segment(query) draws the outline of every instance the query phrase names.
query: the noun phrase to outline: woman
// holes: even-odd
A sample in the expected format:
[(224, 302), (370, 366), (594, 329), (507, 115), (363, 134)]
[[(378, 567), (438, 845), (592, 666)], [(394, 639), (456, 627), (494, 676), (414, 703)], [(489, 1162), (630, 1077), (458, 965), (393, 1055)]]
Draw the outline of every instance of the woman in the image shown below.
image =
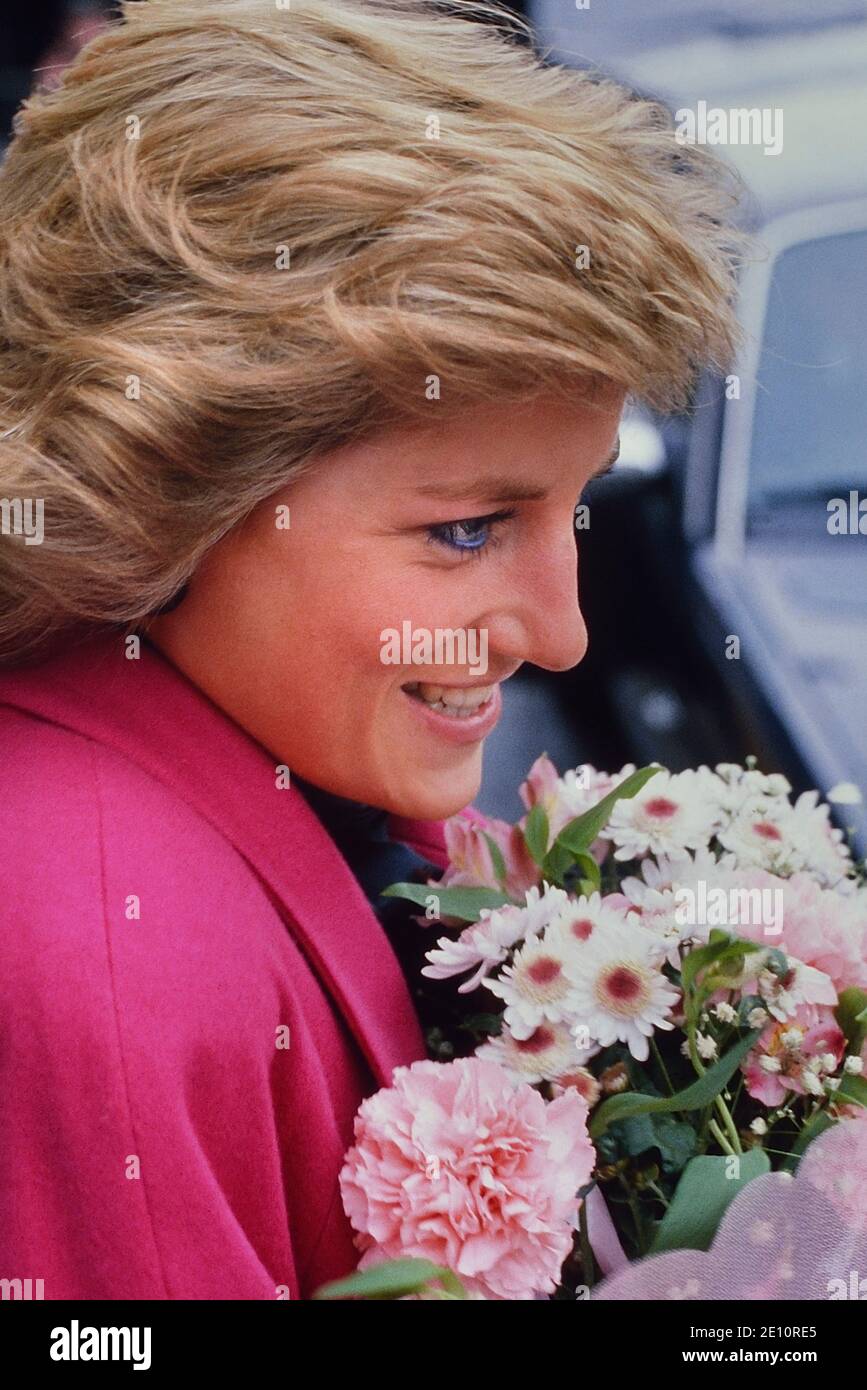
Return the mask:
[(505, 680), (526, 660), (556, 671), (580, 662), (587, 640), (577, 600), (574, 506), (589, 479), (610, 463), (627, 394), (663, 407), (685, 403), (698, 366), (727, 359), (736, 245), (716, 167), (704, 151), (676, 144), (667, 114), (606, 81), (541, 65), (509, 31), (420, 0), (294, 0), (290, 10), (257, 0), (146, 0), (83, 51), (57, 92), (36, 94), (24, 108), (0, 180), (0, 463), (6, 508), (0, 556), (0, 751), (3, 765), (1, 954), (0, 1223), (7, 1276), (43, 1280), (45, 1298), (299, 1298), (352, 1268), (355, 1255), (336, 1180), (359, 1101), (424, 1052), (423, 1018), (372, 903), (388, 880), (443, 863), (441, 821), (473, 800)]

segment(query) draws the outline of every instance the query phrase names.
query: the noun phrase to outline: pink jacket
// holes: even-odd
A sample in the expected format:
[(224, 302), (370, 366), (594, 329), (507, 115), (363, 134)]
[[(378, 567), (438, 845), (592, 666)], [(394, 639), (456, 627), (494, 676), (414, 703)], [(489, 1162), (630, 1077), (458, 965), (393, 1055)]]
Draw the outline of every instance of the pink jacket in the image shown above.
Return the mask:
[[(276, 788), (275, 759), (146, 642), (139, 660), (127, 660), (121, 638), (86, 643), (47, 663), (0, 676), (0, 1278), (43, 1279), (46, 1299), (305, 1299), (320, 1283), (349, 1273), (357, 1259), (336, 1182), (359, 1102), (390, 1079), (392, 1069), (424, 1056), (423, 1037), (393, 949), (341, 855), (297, 790)], [(392, 833), (442, 864), (442, 827), (393, 820)]]

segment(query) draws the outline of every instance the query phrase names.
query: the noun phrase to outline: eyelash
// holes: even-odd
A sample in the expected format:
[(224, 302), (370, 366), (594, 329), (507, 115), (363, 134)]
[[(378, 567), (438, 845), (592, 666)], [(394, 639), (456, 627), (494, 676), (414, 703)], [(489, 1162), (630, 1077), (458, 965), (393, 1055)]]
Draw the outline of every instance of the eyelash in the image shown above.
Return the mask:
[[(484, 551), (494, 548), (501, 542), (502, 538), (494, 529), (516, 516), (516, 510), (510, 509), (479, 517), (467, 518), (435, 525), (428, 528), (428, 540), (464, 557), (481, 559)], [(487, 533), (473, 543), (464, 542), (460, 543), (453, 538), (453, 534), (457, 528), (471, 528)]]
[[(503, 537), (493, 530), (516, 516), (516, 509), (513, 508), (479, 517), (465, 518), (451, 522), (441, 523), (427, 528), (429, 542), (440, 545), (467, 558), (481, 559), (484, 552), (494, 548), (501, 543)], [(458, 543), (448, 535), (461, 527), (477, 528), (488, 533), (482, 540), (476, 543)], [(610, 472), (613, 468), (613, 462), (604, 472)], [(584, 492), (578, 502), (583, 500)]]

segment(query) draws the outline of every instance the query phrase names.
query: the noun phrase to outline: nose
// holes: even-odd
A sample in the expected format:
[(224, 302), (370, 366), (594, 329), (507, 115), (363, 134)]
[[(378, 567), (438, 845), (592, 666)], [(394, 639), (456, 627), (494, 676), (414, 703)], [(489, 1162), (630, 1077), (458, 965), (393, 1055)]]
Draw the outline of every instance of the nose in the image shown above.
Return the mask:
[(489, 639), (491, 650), (515, 660), (529, 662), (547, 670), (558, 671), (571, 669), (584, 658), (588, 645), (588, 633), (580, 607), (578, 587), (578, 557), (574, 534), (570, 527), (540, 548), (534, 562), (529, 564), (527, 555), (517, 558), (515, 569), (505, 577), (510, 596), (496, 616), (489, 621)]

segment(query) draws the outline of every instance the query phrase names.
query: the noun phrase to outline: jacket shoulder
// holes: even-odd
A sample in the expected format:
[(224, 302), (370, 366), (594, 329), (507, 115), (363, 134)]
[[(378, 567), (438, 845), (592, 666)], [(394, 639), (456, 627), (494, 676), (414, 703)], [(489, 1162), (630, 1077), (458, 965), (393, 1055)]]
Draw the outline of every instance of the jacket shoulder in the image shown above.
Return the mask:
[(270, 910), (262, 887), (236, 848), (189, 803), (122, 754), (72, 730), (7, 707), (0, 707), (0, 759), (3, 793), (0, 803), (0, 925), (0, 959), (22, 939), (31, 951), (62, 936), (69, 950), (87, 948), (105, 934), (106, 918), (116, 925), (118, 913), (135, 912), (136, 902), (179, 929), (181, 923), (207, 920), (216, 946), (229, 894), (236, 914)]

